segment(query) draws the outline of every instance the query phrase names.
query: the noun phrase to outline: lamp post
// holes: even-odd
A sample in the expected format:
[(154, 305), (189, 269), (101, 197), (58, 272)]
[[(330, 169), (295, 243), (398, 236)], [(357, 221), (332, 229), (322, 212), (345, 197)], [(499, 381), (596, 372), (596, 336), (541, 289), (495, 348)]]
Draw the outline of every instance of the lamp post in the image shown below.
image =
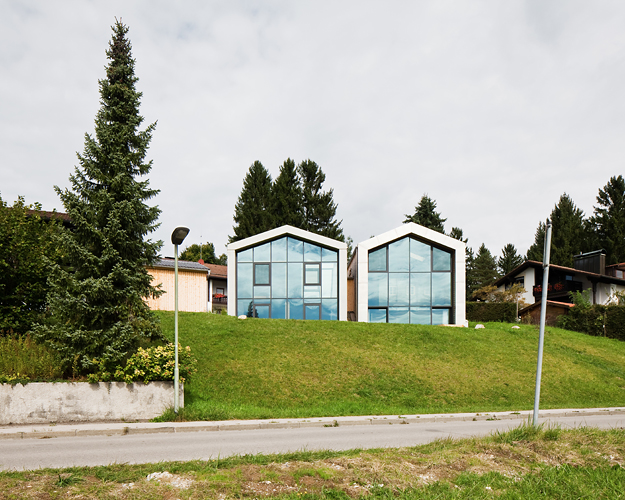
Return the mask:
[(174, 410), (177, 415), (179, 409), (179, 368), (178, 337), (178, 247), (184, 240), (189, 232), (189, 229), (185, 227), (177, 227), (172, 233), (171, 240), (175, 247), (175, 359), (174, 382)]

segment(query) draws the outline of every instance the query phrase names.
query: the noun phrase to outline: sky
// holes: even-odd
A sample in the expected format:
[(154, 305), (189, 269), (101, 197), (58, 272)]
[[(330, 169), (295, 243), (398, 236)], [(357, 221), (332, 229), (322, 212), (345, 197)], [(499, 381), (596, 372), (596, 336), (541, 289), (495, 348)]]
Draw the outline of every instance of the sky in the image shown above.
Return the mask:
[(332, 189), (344, 232), (357, 243), (399, 226), (425, 193), (436, 201), (447, 231), (459, 226), (475, 250), (483, 243), (497, 257), (508, 242), (524, 254), (533, 241), (539, 221), (544, 221), (565, 191), (587, 215), (592, 215), (599, 189), (613, 176), (622, 175), (625, 144), (625, 2), (564, 0), (380, 1), (230, 0), (226, 1), (90, 0), (51, 2), (47, 0), (0, 0), (0, 197), (10, 204), (22, 195), (28, 203), (40, 202), (45, 210), (64, 210), (53, 186), (66, 189), (99, 108), (98, 79), (105, 78), (106, 52), (116, 17), (129, 27), (144, 125), (157, 122), (147, 158), (154, 161), (148, 180), (161, 193), (151, 201), (162, 210), (159, 229), (149, 237), (164, 242), (162, 256), (174, 255), (170, 235), (176, 225), (191, 228), (184, 245), (209, 241), (223, 254), (232, 231), (234, 208), (250, 165), (258, 159), (275, 179), (284, 160), (314, 159), (326, 174), (325, 189)]

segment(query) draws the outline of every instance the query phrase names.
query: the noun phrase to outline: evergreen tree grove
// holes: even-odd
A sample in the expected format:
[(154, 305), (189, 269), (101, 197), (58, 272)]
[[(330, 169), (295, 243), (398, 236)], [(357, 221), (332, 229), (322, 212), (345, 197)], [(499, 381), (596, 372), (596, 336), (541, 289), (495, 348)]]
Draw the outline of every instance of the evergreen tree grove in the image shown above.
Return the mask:
[(482, 244), (474, 258), (472, 260), (470, 272), (470, 276), (467, 276), (467, 282), (471, 282), (471, 293), (485, 286), (490, 285), (499, 277), (496, 260), (488, 249)]
[(137, 348), (142, 339), (162, 338), (159, 325), (143, 299), (151, 295), (158, 295), (159, 291), (151, 285), (151, 277), (145, 268), (157, 260), (161, 242), (146, 241), (146, 236), (156, 228), (160, 210), (145, 203), (159, 192), (150, 188), (147, 180), (141, 178), (149, 173), (152, 163), (144, 160), (156, 124), (148, 125), (143, 131), (138, 130), (144, 118), (139, 115), (141, 93), (134, 88), (137, 81), (126, 27), (118, 20), (112, 28), (113, 35), (106, 54), (109, 61), (105, 78), (99, 81), (101, 106), (95, 119), (95, 138), (86, 133), (83, 153), (78, 155), (79, 165), (70, 177), (71, 191), (55, 187), (74, 226), (73, 230), (60, 233), (59, 242), (65, 253), (64, 266), (54, 265), (49, 282), (48, 302), (51, 322), (36, 328), (36, 337), (61, 354), (64, 370), (80, 374), (95, 371), (98, 363), (113, 367)]
[(216, 256), (214, 244), (209, 242), (201, 245), (197, 244), (193, 244), (185, 248), (180, 254), (179, 259), (194, 262), (198, 262), (201, 258), (205, 263), (210, 264), (227, 265), (227, 257), (224, 253), (218, 257)]
[(405, 214), (406, 219), (402, 222), (407, 223), (412, 222), (444, 234), (444, 224), (447, 219), (443, 219), (440, 213), (436, 212), (436, 202), (430, 198), (427, 194), (424, 194), (419, 203), (415, 208), (415, 213), (412, 215)]
[(604, 188), (599, 190), (597, 198), (597, 204), (594, 208), (594, 214), (589, 221), (594, 232), (595, 239), (599, 246), (606, 251), (606, 264), (613, 264), (625, 262), (625, 180), (621, 174), (611, 178)]
[(234, 220), (236, 224), (233, 228), (235, 235), (229, 238), (230, 242), (237, 241), (271, 229), (275, 227), (272, 214), (273, 206), (272, 181), (271, 176), (260, 161), (255, 161), (250, 167), (245, 177), (242, 190), (235, 206)]

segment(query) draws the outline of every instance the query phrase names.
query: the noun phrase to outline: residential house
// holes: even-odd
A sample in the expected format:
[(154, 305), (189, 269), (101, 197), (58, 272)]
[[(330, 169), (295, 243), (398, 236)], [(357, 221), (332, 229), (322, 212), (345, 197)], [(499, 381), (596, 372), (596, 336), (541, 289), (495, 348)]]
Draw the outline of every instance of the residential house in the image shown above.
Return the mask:
[(208, 312), (217, 312), (223, 310), (227, 310), (228, 298), (227, 276), (228, 266), (213, 264), (208, 264), (198, 261), (202, 264), (209, 270), (208, 281)]
[[(208, 293), (207, 280), (209, 271), (206, 267), (198, 263), (178, 260), (178, 311), (195, 312), (207, 312)], [(160, 259), (155, 265), (147, 268), (148, 273), (153, 277), (152, 285), (160, 285), (165, 293), (156, 299), (151, 297), (147, 299), (148, 306), (153, 310), (173, 311), (175, 307), (175, 290), (174, 286), (175, 278), (175, 261), (171, 258)]]

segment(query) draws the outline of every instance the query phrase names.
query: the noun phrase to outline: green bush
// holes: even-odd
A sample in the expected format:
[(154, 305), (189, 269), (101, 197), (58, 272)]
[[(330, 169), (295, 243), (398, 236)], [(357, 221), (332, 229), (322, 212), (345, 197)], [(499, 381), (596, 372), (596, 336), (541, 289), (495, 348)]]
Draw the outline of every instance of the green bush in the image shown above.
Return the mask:
[(27, 380), (48, 380), (61, 378), (58, 360), (54, 354), (44, 346), (37, 344), (29, 335), (23, 336), (14, 335), (0, 337), (0, 383)]
[[(139, 381), (146, 383), (155, 380), (161, 381), (174, 380), (175, 360), (175, 345), (171, 343), (166, 345), (144, 349), (140, 347), (127, 361), (124, 367), (117, 366), (114, 372), (107, 370), (104, 362), (93, 361), (102, 368), (96, 373), (88, 376), (88, 381), (93, 383), (101, 381), (122, 381), (128, 383)], [(195, 367), (197, 361), (192, 354), (189, 345), (184, 350), (179, 345), (179, 378), (182, 383), (198, 370)]]
[(485, 322), (515, 322), (517, 315), (516, 303), (508, 302), (466, 302), (466, 316), (468, 321)]
[(625, 306), (613, 305), (593, 305), (583, 302), (579, 303), (574, 300), (575, 306), (570, 309), (568, 315), (561, 316), (558, 321), (558, 326), (566, 329), (580, 332), (595, 336), (604, 336), (625, 341)]

